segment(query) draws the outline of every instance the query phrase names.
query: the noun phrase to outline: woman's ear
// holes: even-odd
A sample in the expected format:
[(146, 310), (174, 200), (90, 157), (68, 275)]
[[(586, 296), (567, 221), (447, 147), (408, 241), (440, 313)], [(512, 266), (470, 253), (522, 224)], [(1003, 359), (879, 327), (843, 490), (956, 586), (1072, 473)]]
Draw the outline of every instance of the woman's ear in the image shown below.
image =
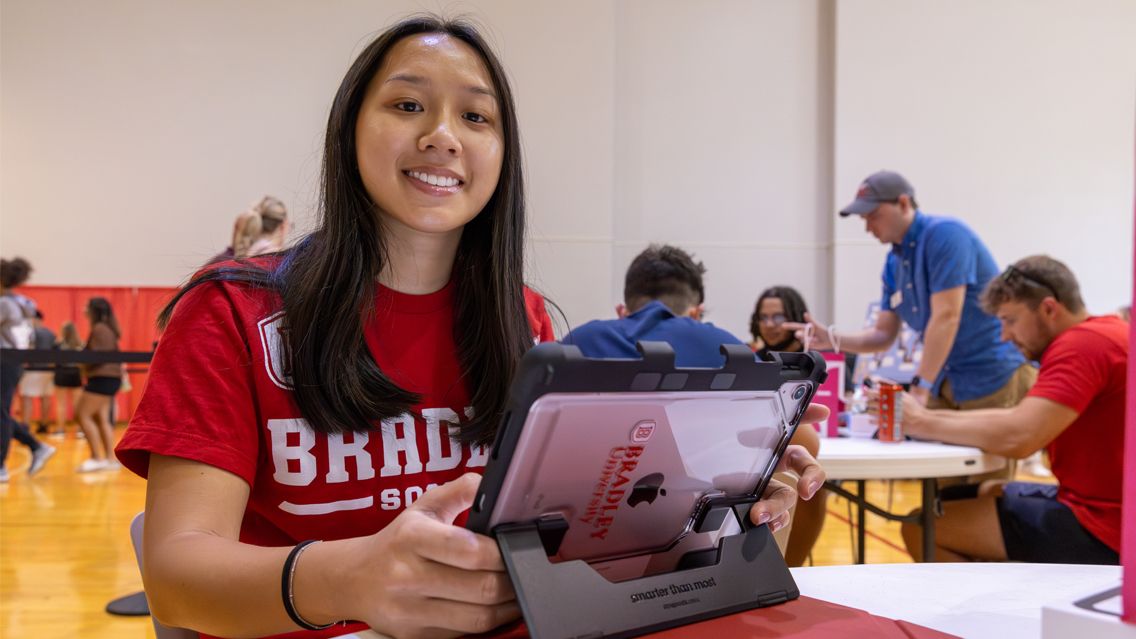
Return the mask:
[(687, 311), (686, 315), (692, 319), (700, 322), (704, 312), (704, 304), (698, 304)]

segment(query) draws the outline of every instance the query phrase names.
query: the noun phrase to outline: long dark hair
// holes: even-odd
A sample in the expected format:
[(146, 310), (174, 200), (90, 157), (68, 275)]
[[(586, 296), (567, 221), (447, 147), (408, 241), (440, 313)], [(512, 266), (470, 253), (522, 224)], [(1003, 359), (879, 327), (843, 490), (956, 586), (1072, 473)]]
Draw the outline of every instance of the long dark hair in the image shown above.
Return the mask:
[(87, 310), (92, 328), (99, 323), (104, 323), (112, 330), (116, 337), (121, 337), (121, 331), (110, 303), (105, 297), (91, 297), (87, 305)]
[(394, 384), (379, 368), (363, 341), (363, 327), (373, 316), (376, 279), (386, 260), (378, 209), (367, 194), (359, 173), (355, 144), (356, 121), (369, 83), (391, 48), (406, 37), (424, 33), (444, 33), (471, 46), (486, 65), (500, 103), (504, 143), (502, 168), (497, 187), (483, 210), (464, 227), (453, 268), (455, 287), (455, 342), (475, 414), (461, 427), (461, 440), (482, 443), (492, 440), (504, 406), (513, 372), (532, 341), (523, 298), (523, 261), (525, 205), (518, 125), (512, 93), (500, 63), (473, 26), (461, 20), (446, 20), (430, 15), (412, 17), (389, 28), (363, 50), (346, 73), (333, 102), (327, 128), (321, 179), (319, 219), (315, 230), (283, 254), (276, 266), (268, 270), (247, 262), (211, 269), (195, 277), (161, 313), (160, 326), (169, 320), (174, 304), (188, 290), (207, 281), (236, 281), (279, 292), (289, 330), (287, 334), (296, 404), (313, 429), (329, 433), (370, 430), (374, 421), (409, 413), (420, 397)]

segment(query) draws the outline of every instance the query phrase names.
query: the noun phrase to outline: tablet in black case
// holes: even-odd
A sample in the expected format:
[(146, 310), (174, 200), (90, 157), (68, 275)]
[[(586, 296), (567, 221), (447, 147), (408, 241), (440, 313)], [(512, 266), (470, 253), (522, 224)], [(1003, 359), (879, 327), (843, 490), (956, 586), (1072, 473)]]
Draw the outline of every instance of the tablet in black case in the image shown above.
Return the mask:
[(574, 346), (550, 343), (536, 346), (524, 357), (513, 385), (509, 404), (466, 526), (487, 535), (501, 525), (539, 521), (555, 523), (556, 532), (546, 546), (551, 562), (584, 559), (613, 581), (647, 574), (647, 558), (680, 549), (685, 553), (716, 542), (717, 533), (739, 525), (722, 517), (732, 506), (741, 517), (763, 491), (814, 392), (826, 375), (823, 358), (815, 353), (777, 353), (778, 361), (762, 362), (744, 345), (724, 345), (725, 365), (719, 369), (675, 368), (673, 350), (666, 343), (641, 343), (642, 360), (588, 359)]

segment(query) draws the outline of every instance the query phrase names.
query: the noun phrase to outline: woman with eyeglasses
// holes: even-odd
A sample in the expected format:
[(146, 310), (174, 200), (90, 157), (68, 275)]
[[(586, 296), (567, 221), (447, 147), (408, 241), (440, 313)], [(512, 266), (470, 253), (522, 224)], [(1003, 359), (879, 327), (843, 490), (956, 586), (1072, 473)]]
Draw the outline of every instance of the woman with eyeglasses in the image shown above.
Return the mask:
[[(802, 352), (805, 346), (794, 335), (793, 331), (783, 327), (786, 322), (803, 322), (808, 309), (803, 297), (796, 289), (788, 286), (774, 286), (766, 289), (759, 295), (750, 323), (750, 331), (754, 340), (749, 344), (759, 358), (766, 361), (772, 360), (771, 352)], [(822, 487), (810, 500), (798, 499), (793, 517), (793, 524), (784, 554), (786, 562), (791, 567), (803, 566), (823, 528), (827, 505), (827, 491)], [(818, 450), (821, 444), (817, 432), (811, 428), (797, 430), (793, 437), (792, 443), (803, 445), (810, 450)]]
[(753, 340), (750, 345), (762, 360), (771, 360), (770, 352), (799, 352), (803, 350), (803, 346), (792, 331), (782, 326), (787, 322), (803, 323), (808, 309), (800, 293), (790, 286), (773, 286), (763, 291), (758, 298), (750, 323), (750, 330)]

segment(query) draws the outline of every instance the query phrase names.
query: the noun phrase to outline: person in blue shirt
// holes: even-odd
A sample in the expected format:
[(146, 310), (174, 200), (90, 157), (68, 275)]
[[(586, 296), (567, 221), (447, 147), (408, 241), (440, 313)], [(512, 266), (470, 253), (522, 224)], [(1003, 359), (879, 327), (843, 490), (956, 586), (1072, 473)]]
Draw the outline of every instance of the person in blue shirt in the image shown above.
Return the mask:
[[(895, 341), (902, 321), (918, 332), (923, 343), (923, 355), (911, 384), (912, 395), (927, 408), (952, 409), (1004, 408), (1017, 405), (1037, 378), (1037, 371), (1011, 343), (1003, 340), (998, 320), (983, 310), (978, 299), (989, 281), (1000, 274), (995, 261), (977, 234), (958, 219), (925, 214), (918, 209), (913, 187), (901, 174), (882, 170), (864, 179), (853, 202), (840, 211), (841, 217), (862, 216), (867, 230), (882, 243), (893, 245), (883, 268), (881, 309), (875, 327), (862, 332), (838, 332), (811, 317), (813, 348), (864, 353), (884, 351)], [(791, 328), (802, 332), (806, 324), (792, 324)]]
[(719, 345), (743, 343), (729, 332), (700, 321), (704, 310), (703, 265), (681, 249), (671, 246), (651, 245), (633, 260), (626, 273), (623, 303), (615, 307), (619, 319), (591, 321), (572, 330), (561, 342), (579, 346), (586, 356), (609, 358), (640, 358), (636, 345), (638, 341), (663, 341), (671, 344), (676, 354), (676, 367), (721, 367), (725, 361), (719, 350)]
[[(593, 320), (574, 329), (562, 339), (562, 343), (576, 345), (585, 356), (595, 358), (638, 358), (637, 341), (665, 341), (674, 349), (676, 367), (720, 368), (725, 360), (719, 349), (722, 344), (744, 344), (730, 332), (701, 321), (704, 310), (704, 265), (682, 249), (667, 245), (651, 245), (632, 261), (625, 276), (624, 303), (615, 307), (619, 319)], [(798, 498), (785, 554), (786, 563), (791, 566), (803, 565), (823, 526), (827, 492), (819, 489), (807, 498)], [(803, 446), (815, 458), (819, 449), (819, 435), (813, 427), (800, 427), (789, 443)], [(774, 532), (785, 524), (775, 522), (770, 528)]]

